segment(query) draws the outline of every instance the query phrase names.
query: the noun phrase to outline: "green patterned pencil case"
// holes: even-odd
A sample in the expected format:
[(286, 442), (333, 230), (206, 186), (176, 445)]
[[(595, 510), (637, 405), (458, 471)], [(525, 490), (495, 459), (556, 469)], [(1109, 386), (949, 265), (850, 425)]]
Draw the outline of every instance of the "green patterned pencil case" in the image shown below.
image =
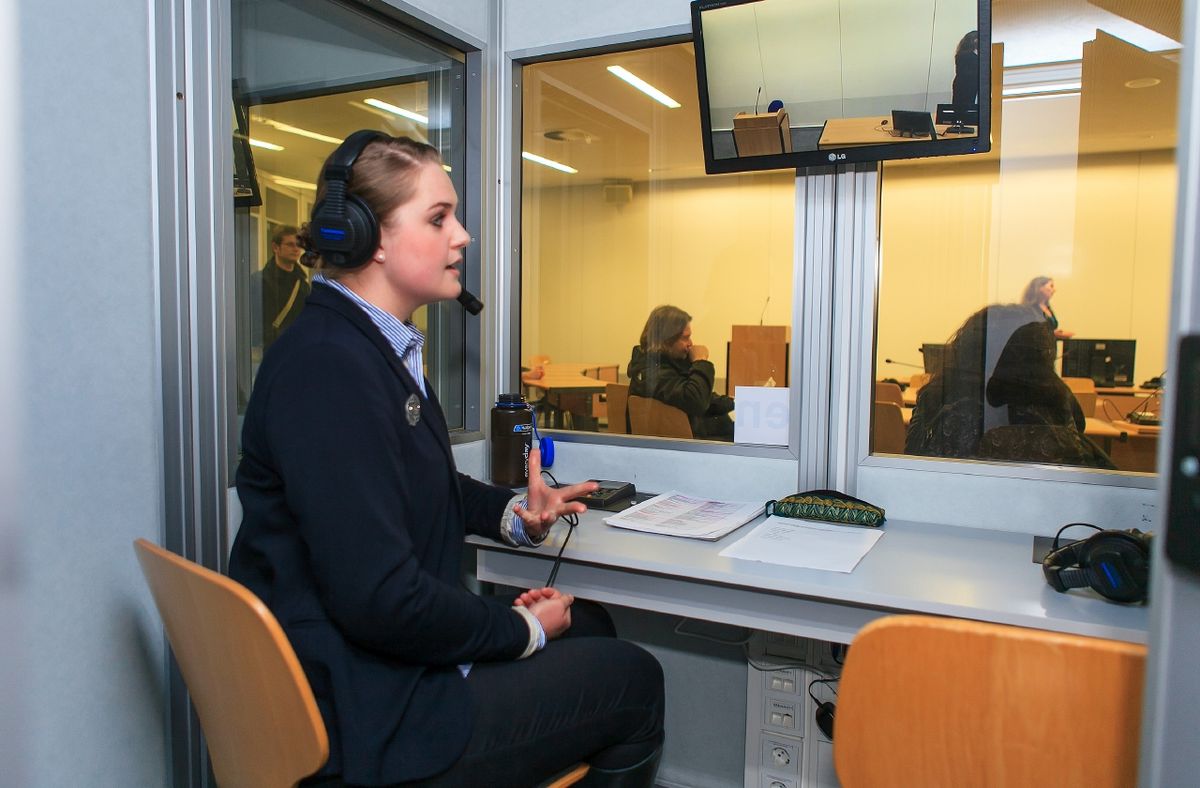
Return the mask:
[(835, 490), (811, 490), (767, 502), (765, 507), (767, 515), (775, 515), (853, 525), (877, 527), (885, 521), (885, 513), (882, 508)]

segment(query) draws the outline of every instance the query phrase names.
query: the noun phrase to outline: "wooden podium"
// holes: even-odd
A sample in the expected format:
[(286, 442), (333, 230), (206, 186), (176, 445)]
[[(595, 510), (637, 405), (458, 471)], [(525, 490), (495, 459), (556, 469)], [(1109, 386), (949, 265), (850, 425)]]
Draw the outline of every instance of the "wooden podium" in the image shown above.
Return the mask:
[(738, 113), (733, 117), (733, 134), (738, 157), (777, 154), (792, 151), (788, 113), (782, 108), (775, 112), (758, 114)]
[(731, 396), (735, 395), (737, 386), (762, 386), (771, 381), (777, 386), (788, 386), (788, 351), (790, 339), (790, 326), (779, 326), (733, 325), (731, 339), (727, 347), (727, 360), (726, 393)]

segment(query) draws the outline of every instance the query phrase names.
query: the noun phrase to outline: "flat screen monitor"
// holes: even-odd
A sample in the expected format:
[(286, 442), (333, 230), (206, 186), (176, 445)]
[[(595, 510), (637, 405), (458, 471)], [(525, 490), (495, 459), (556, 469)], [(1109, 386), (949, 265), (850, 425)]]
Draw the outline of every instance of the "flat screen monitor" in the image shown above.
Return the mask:
[(1062, 377), (1091, 378), (1097, 386), (1114, 387), (1133, 387), (1136, 340), (1128, 339), (1081, 339), (1073, 338), (1064, 340), (1062, 363)]
[[(990, 149), (991, 57), (991, 0), (692, 0), (691, 12), (706, 172), (716, 173), (789, 168), (985, 152)], [(961, 116), (973, 112), (971, 124), (936, 122), (939, 105), (952, 105)], [(909, 128), (896, 130), (893, 119), (898, 111)], [(914, 114), (921, 115), (920, 132), (914, 134)]]

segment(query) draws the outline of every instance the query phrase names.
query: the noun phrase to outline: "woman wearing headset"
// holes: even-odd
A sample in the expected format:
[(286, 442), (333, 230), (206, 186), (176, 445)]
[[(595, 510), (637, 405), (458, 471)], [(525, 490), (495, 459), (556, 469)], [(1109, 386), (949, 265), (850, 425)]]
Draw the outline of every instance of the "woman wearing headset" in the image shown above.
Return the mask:
[(230, 574), (257, 594), (279, 619), (310, 681), (330, 737), (330, 759), (319, 775), (338, 785), (531, 785), (582, 759), (592, 766), (586, 785), (651, 785), (662, 740), (663, 691), (661, 667), (646, 651), (612, 636), (611, 622), (598, 606), (576, 605), (572, 624), (572, 596), (540, 588), (505, 601), (471, 594), (459, 584), (464, 533), (484, 534), (520, 546), (536, 546), (558, 516), (585, 509), (571, 499), (595, 487), (592, 483), (551, 490), (541, 479), (536, 449), (530, 460), (530, 484), (526, 498), (456, 473), (441, 407), (421, 372), (422, 335), (408, 320), (418, 307), (459, 295), (459, 265), (469, 236), (455, 216), (457, 197), (434, 148), (406, 139), (358, 131), (331, 156), (320, 180), (312, 227), (349, 227), (361, 246), (342, 258), (321, 238), (304, 238), (323, 253), (306, 308), (264, 357), (246, 413), (237, 486), (245, 515), (230, 559)]

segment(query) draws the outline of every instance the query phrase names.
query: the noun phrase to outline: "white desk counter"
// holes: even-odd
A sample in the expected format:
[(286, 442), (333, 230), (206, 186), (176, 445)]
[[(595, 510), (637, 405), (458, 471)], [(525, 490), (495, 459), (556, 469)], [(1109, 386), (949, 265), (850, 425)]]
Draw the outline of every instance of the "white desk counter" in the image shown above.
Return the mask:
[[(556, 586), (584, 598), (651, 611), (848, 644), (859, 628), (878, 617), (898, 613), (927, 613), (1142, 643), (1146, 642), (1149, 619), (1147, 607), (1114, 605), (1087, 589), (1058, 594), (1046, 585), (1040, 565), (1031, 561), (1033, 539), (1031, 535), (888, 520), (883, 527), (884, 535), (851, 574), (812, 570), (719, 557), (718, 552), (747, 533), (757, 520), (714, 542), (641, 533), (605, 525), (602, 512), (587, 512), (567, 545)], [(479, 580), (524, 588), (544, 585), (567, 528), (560, 522), (540, 549), (516, 549), (474, 536), (467, 541), (477, 548), (477, 572)]]

